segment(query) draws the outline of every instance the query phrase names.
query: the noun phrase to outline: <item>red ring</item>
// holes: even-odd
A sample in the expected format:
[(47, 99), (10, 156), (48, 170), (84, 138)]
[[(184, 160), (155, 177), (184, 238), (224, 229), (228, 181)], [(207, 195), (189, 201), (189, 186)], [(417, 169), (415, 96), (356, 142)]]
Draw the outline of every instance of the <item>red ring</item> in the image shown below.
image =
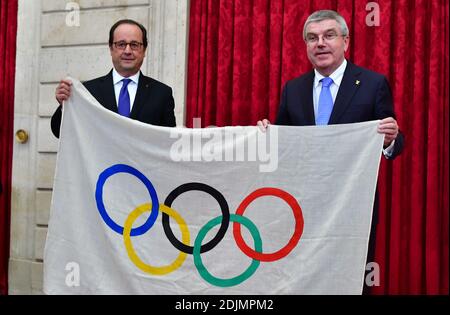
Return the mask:
[(239, 248), (249, 257), (261, 261), (269, 262), (278, 260), (288, 255), (295, 247), (299, 241), (303, 232), (304, 222), (301, 207), (295, 198), (290, 194), (280, 189), (268, 187), (258, 189), (253, 192), (244, 199), (236, 211), (236, 215), (240, 215), (242, 216), (245, 210), (252, 201), (260, 197), (269, 195), (278, 197), (284, 200), (292, 208), (295, 220), (295, 229), (293, 234), (286, 246), (275, 252), (271, 253), (260, 253), (255, 251), (246, 244), (241, 234), (241, 225), (236, 222), (233, 223), (233, 234)]

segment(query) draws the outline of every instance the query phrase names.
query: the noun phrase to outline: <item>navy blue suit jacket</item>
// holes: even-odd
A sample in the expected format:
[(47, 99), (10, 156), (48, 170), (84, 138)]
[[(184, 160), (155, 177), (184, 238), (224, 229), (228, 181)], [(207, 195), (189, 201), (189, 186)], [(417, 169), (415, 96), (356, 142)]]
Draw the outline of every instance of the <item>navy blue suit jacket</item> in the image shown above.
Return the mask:
[[(341, 84), (339, 88), (330, 118), (329, 124), (337, 124), (354, 123), (375, 120), (391, 117), (395, 118), (393, 106), (392, 94), (387, 79), (382, 75), (364, 68), (355, 65), (347, 61), (347, 66)], [(313, 86), (315, 73), (313, 71), (287, 82), (283, 90), (279, 109), (275, 125), (283, 125), (302, 126), (315, 125), (315, 120), (313, 100)], [(374, 235), (375, 231), (374, 227), (378, 222), (378, 193), (376, 193), (374, 202), (371, 234), (370, 241), (368, 261), (372, 261), (374, 254)], [(403, 150), (404, 140), (403, 134), (399, 132), (394, 145), (394, 149), (390, 158), (391, 159), (395, 158)]]
[[(172, 94), (172, 89), (168, 86), (158, 81), (146, 76), (140, 73), (139, 81), (136, 95), (129, 118), (149, 124), (170, 127), (174, 127), (176, 123), (174, 112), (174, 100)], [(114, 89), (112, 70), (107, 75), (82, 83), (87, 89), (96, 99), (101, 105), (110, 110), (117, 113), (118, 109)], [(60, 128), (63, 107), (59, 106), (53, 115), (51, 121), (51, 128), (54, 135), (59, 138)]]
[[(357, 66), (347, 61), (347, 66), (344, 73), (342, 81), (337, 94), (330, 119), (329, 124), (340, 124), (361, 122), (381, 119), (389, 117), (395, 118), (393, 106), (392, 94), (387, 79), (382, 75), (364, 68)], [(287, 82), (283, 90), (279, 110), (275, 124), (280, 125), (307, 126), (310, 125), (315, 125), (315, 120), (313, 98), (314, 70), (306, 74)], [(395, 157), (402, 152), (404, 141), (404, 137), (400, 132), (395, 141), (394, 148), (391, 159)]]

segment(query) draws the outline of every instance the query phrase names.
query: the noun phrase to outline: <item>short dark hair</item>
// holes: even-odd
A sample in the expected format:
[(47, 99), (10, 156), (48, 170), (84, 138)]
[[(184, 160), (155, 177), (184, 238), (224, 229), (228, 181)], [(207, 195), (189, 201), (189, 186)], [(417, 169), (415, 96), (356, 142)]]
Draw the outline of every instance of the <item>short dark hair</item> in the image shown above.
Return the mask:
[(114, 33), (117, 27), (123, 24), (129, 24), (138, 26), (142, 32), (143, 37), (142, 41), (144, 48), (147, 48), (148, 44), (147, 35), (147, 31), (143, 25), (133, 20), (129, 19), (124, 19), (117, 21), (111, 28), (109, 34), (109, 46), (112, 47), (113, 43)]

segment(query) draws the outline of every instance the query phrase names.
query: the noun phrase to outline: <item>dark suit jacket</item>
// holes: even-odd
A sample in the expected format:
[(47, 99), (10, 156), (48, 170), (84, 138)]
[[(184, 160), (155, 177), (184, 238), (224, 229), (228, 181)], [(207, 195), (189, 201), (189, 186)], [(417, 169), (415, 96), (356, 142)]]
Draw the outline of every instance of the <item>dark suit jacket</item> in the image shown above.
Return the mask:
[[(347, 61), (347, 65), (335, 102), (330, 119), (329, 124), (340, 124), (361, 122), (381, 119), (389, 117), (395, 117), (391, 91), (387, 80), (383, 75), (357, 66)], [(307, 126), (310, 125), (315, 125), (313, 98), (314, 70), (306, 74), (287, 82), (282, 93), (281, 102), (275, 124), (280, 125)], [(395, 157), (402, 152), (404, 141), (404, 137), (400, 132), (395, 141), (393, 153), (391, 159)]]
[[(158, 81), (146, 76), (141, 73), (139, 79), (137, 91), (134, 103), (130, 114), (130, 118), (149, 124), (170, 127), (174, 127), (176, 124), (174, 112), (174, 100), (172, 94), (172, 89), (168, 86)], [(89, 92), (95, 97), (98, 102), (111, 111), (118, 113), (117, 103), (116, 101), (113, 83), (112, 71), (105, 76), (94, 79), (83, 83)], [(62, 113), (62, 108), (60, 105), (53, 115), (51, 121), (51, 128), (54, 135), (59, 138), (60, 128)]]
[[(391, 91), (387, 80), (383, 75), (355, 65), (347, 61), (347, 66), (339, 89), (336, 98), (330, 118), (329, 124), (340, 124), (361, 122), (381, 119), (389, 117), (395, 118)], [(313, 88), (315, 73), (312, 71), (306, 74), (287, 82), (283, 90), (279, 109), (275, 125), (282, 125), (305, 126), (311, 125), (315, 125), (315, 120), (313, 100)], [(394, 145), (394, 149), (390, 158), (393, 159), (403, 151), (404, 139), (403, 134), (399, 132)], [(372, 223), (371, 242), (374, 242), (374, 235), (375, 231), (374, 227), (378, 222), (378, 193), (376, 193), (374, 202)], [(369, 262), (373, 256), (374, 245), (369, 246)]]

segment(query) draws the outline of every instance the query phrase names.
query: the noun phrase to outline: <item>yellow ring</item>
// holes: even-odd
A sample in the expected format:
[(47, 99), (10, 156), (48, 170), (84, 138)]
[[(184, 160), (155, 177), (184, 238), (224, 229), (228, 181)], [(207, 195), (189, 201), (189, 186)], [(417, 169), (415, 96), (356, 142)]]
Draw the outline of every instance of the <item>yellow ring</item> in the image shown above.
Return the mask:
[[(139, 258), (134, 249), (131, 240), (130, 234), (134, 221), (143, 213), (151, 210), (151, 205), (149, 202), (138, 207), (130, 213), (124, 225), (123, 235), (124, 239), (124, 243), (129, 257), (136, 266), (141, 270), (147, 273), (155, 275), (164, 275), (172, 272), (179, 268), (183, 263), (187, 256), (187, 254), (181, 251), (177, 258), (170, 265), (159, 267), (152, 266), (145, 263)], [(185, 221), (176, 211), (166, 205), (160, 204), (159, 210), (174, 218), (179, 225), (182, 236), (182, 242), (187, 245), (190, 245), (190, 235)]]

